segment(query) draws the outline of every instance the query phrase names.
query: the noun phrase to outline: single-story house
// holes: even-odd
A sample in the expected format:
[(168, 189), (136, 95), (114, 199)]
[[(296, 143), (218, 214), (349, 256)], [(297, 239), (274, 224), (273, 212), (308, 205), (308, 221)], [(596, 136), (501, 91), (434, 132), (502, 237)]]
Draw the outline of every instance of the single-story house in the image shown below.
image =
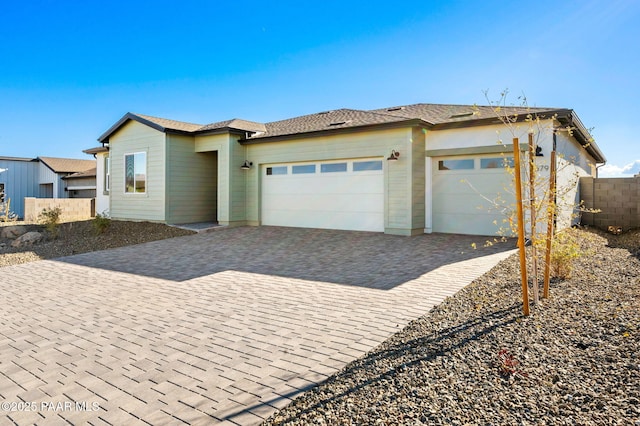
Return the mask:
[[(83, 172), (96, 167), (95, 160), (76, 159), (49, 157), (26, 158), (12, 157), (0, 157), (0, 202), (11, 199), (10, 209), (19, 217), (24, 217), (24, 197), (51, 198), (70, 198), (64, 178), (74, 173)], [(95, 177), (93, 187), (95, 192)]]
[(102, 146), (85, 151), (98, 157), (98, 205), (107, 207), (112, 218), (119, 219), (182, 223), (214, 221), (224, 225), (269, 225), (370, 231), (401, 235), (437, 232), (485, 235), (494, 235), (505, 214), (486, 205), (486, 200), (504, 192), (506, 199), (513, 196), (504, 190), (512, 179), (505, 166), (513, 155), (512, 137), (519, 137), (524, 152), (530, 129), (535, 132), (537, 148), (536, 166), (543, 174), (549, 170), (550, 153), (555, 145), (558, 154), (558, 186), (570, 186), (562, 195), (565, 204), (557, 219), (559, 227), (570, 226), (575, 204), (579, 199), (576, 176), (592, 176), (605, 157), (572, 109), (507, 107), (501, 112), (509, 115), (514, 123), (505, 126), (491, 106), (417, 104), (371, 110), (338, 109), (267, 123), (236, 119), (203, 125), (131, 113), (126, 114), (98, 138)]
[(85, 171), (73, 173), (63, 177), (62, 179), (65, 184), (65, 190), (67, 193), (68, 198), (96, 198), (96, 180), (97, 166), (90, 169)]

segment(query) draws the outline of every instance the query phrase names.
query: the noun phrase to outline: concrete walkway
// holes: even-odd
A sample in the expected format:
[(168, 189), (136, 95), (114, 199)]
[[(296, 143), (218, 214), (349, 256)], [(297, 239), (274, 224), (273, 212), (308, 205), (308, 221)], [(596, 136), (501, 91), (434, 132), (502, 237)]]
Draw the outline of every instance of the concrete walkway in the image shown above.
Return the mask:
[(9, 424), (167, 424), (258, 424), (269, 415), (366, 352), (495, 265), (513, 251), (512, 243), (472, 251), (471, 242), (482, 244), (483, 238), (445, 235), (426, 235), (409, 238), (370, 233), (261, 227), (231, 229), (0, 269), (0, 425)]

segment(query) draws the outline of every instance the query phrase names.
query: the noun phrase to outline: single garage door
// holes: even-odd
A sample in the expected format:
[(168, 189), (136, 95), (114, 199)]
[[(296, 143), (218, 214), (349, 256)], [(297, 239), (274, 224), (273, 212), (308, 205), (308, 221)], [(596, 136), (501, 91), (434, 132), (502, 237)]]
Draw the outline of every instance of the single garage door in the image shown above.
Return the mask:
[(287, 164), (275, 164), (262, 167), (262, 225), (366, 231), (384, 232), (384, 187), (383, 162), (380, 158)]
[(437, 158), (433, 159), (432, 170), (432, 216), (434, 232), (495, 236), (500, 227), (506, 227), (502, 220), (507, 218), (503, 207), (498, 208), (485, 198), (492, 200), (498, 197), (506, 201), (506, 206), (513, 209), (514, 197), (511, 188), (511, 174), (505, 170), (505, 161), (512, 165), (512, 157), (471, 157)]

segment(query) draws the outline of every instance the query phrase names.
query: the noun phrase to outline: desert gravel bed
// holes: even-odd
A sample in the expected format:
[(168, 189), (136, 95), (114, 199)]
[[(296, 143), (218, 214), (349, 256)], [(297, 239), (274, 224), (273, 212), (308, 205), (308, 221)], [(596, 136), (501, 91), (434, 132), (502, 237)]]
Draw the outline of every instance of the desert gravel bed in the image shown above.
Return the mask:
[[(20, 249), (11, 247), (12, 239), (0, 239), (0, 267), (40, 260), (56, 258), (76, 254), (119, 247), (180, 236), (193, 234), (194, 232), (157, 223), (121, 221), (113, 220), (107, 230), (100, 235), (96, 234), (92, 221), (65, 222), (59, 226), (58, 236), (54, 238), (48, 236), (43, 226), (29, 224), (25, 225), (28, 231), (36, 231), (41, 232), (46, 236), (46, 240), (33, 246)], [(2, 224), (6, 227), (10, 224)]]
[(530, 317), (522, 317), (517, 256), (511, 256), (489, 272), (369, 353), (269, 418), (265, 424), (336, 425), (477, 425), (640, 425), (640, 231), (617, 236), (594, 231), (572, 230), (578, 236), (584, 256), (577, 260), (570, 280), (552, 283), (551, 298), (532, 308)]

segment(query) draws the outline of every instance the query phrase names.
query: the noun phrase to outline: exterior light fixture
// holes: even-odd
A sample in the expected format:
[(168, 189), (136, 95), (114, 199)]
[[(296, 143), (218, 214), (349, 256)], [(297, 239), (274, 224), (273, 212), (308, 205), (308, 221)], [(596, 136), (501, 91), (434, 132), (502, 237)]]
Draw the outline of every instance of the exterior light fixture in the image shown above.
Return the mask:
[(243, 164), (240, 168), (242, 169), (240, 170), (248, 170), (252, 168), (253, 163), (246, 160), (245, 160)]
[(400, 153), (394, 150), (392, 150), (390, 156), (386, 159), (389, 160), (397, 160), (400, 155)]

